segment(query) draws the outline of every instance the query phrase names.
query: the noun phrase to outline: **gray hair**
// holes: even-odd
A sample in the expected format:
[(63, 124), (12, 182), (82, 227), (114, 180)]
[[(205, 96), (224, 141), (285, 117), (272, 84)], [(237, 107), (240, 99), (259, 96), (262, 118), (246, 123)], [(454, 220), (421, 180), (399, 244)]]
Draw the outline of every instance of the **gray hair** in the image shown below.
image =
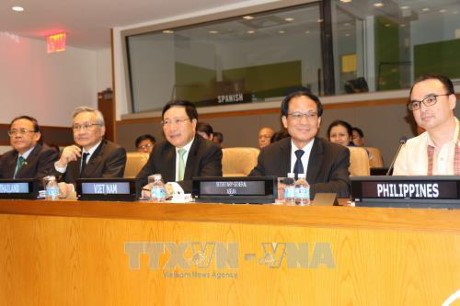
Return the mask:
[(75, 109), (72, 116), (72, 119), (76, 119), (74, 118), (81, 113), (87, 112), (92, 113), (96, 115), (96, 123), (102, 125), (100, 126), (105, 126), (104, 118), (101, 112), (98, 110), (91, 107), (85, 106), (80, 106)]

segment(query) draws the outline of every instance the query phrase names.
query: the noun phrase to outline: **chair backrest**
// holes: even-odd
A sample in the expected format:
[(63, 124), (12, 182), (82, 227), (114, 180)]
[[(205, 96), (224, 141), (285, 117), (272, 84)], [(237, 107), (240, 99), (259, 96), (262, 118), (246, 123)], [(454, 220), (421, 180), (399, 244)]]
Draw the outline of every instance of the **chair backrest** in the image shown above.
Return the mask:
[(257, 160), (260, 150), (256, 148), (248, 147), (232, 147), (222, 149), (223, 153), (222, 166), (223, 176), (247, 176), (250, 172), (257, 164)]
[(127, 159), (124, 173), (124, 177), (127, 178), (132, 178), (136, 176), (142, 168), (147, 162), (149, 158), (149, 153), (141, 152), (127, 152)]
[(349, 169), (351, 177), (352, 176), (369, 176), (370, 174), (370, 168), (369, 159), (367, 151), (363, 148), (359, 147), (351, 147), (351, 146), (347, 148), (350, 150), (350, 165)]
[(378, 148), (370, 147), (365, 147), (365, 148), (369, 153), (370, 167), (373, 168), (379, 168), (384, 167), (383, 159), (380, 151)]

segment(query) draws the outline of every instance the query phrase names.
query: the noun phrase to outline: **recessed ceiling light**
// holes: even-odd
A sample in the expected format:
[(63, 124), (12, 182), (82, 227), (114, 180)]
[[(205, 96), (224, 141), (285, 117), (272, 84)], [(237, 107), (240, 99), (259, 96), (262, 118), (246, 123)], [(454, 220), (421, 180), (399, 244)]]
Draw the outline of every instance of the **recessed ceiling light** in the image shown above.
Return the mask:
[(284, 20), (288, 22), (290, 22), (294, 21), (294, 18), (289, 17), (284, 19)]
[(345, 26), (351, 26), (351, 23), (347, 23), (349, 22), (342, 24)]
[(256, 32), (253, 30), (248, 30), (247, 33), (249, 34), (253, 34)]
[(248, 16), (243, 16), (243, 19), (247, 20), (251, 20), (255, 18), (254, 17), (250, 15), (246, 15)]
[(385, 5), (381, 2), (377, 2), (372, 5), (375, 7), (382, 7)]
[(309, 34), (310, 32), (311, 31), (307, 30), (306, 29), (305, 34)]
[(317, 22), (319, 23), (323, 22), (323, 19), (318, 19)]
[(209, 33), (212, 34), (218, 34), (219, 32), (215, 30), (210, 30)]
[(389, 26), (390, 28), (390, 24), (388, 23), (387, 22), (384, 26), (388, 28)]
[(283, 30), (278, 31), (279, 34), (285, 34), (285, 31)]
[(352, 35), (350, 33), (346, 33), (345, 35), (346, 37), (350, 37)]
[(444, 13), (448, 10), (444, 9), (439, 10), (440, 13)]
[(409, 9), (409, 6), (401, 6), (400, 9), (404, 10)]
[(175, 32), (172, 30), (163, 30), (162, 33), (167, 34), (172, 34)]
[(430, 11), (430, 8), (423, 8), (422, 11), (425, 12)]
[(453, 11), (452, 14), (458, 14), (458, 11)]
[(352, 2), (352, 0), (339, 0), (343, 3), (348, 3)]
[(13, 6), (11, 9), (16, 12), (23, 12), (24, 10), (24, 8), (20, 6)]

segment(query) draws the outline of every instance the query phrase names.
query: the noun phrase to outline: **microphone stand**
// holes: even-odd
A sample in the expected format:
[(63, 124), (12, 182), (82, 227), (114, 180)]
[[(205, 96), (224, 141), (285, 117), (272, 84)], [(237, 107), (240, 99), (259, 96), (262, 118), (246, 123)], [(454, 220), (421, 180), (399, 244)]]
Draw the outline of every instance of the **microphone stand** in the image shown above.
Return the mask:
[(408, 137), (404, 136), (400, 138), (399, 145), (395, 155), (386, 174), (386, 176), (390, 175), (390, 174), (392, 171), (396, 160), (402, 147), (406, 142)]

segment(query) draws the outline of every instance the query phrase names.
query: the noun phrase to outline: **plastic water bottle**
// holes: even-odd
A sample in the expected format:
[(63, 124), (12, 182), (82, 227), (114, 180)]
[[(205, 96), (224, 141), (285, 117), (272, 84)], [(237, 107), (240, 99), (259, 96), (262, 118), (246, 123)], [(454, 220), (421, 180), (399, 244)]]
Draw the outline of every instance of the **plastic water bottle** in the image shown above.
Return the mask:
[(47, 180), (48, 181), (45, 188), (46, 192), (46, 199), (49, 200), (58, 200), (59, 194), (60, 193), (58, 184), (57, 183), (55, 176), (49, 176), (48, 175)]
[(306, 175), (304, 174), (299, 174), (299, 178), (298, 179), (295, 183), (295, 201), (296, 205), (303, 206), (311, 205), (310, 204), (310, 187), (307, 181), (306, 180)]
[(164, 202), (166, 198), (166, 192), (162, 178), (161, 174), (153, 174), (154, 180), (153, 184), (152, 182), (151, 188), (150, 199), (155, 202)]
[(295, 205), (295, 190), (294, 186), (295, 181), (294, 177), (295, 177), (294, 173), (288, 173), (288, 175), (285, 181), (284, 198), (286, 206), (287, 205)]

